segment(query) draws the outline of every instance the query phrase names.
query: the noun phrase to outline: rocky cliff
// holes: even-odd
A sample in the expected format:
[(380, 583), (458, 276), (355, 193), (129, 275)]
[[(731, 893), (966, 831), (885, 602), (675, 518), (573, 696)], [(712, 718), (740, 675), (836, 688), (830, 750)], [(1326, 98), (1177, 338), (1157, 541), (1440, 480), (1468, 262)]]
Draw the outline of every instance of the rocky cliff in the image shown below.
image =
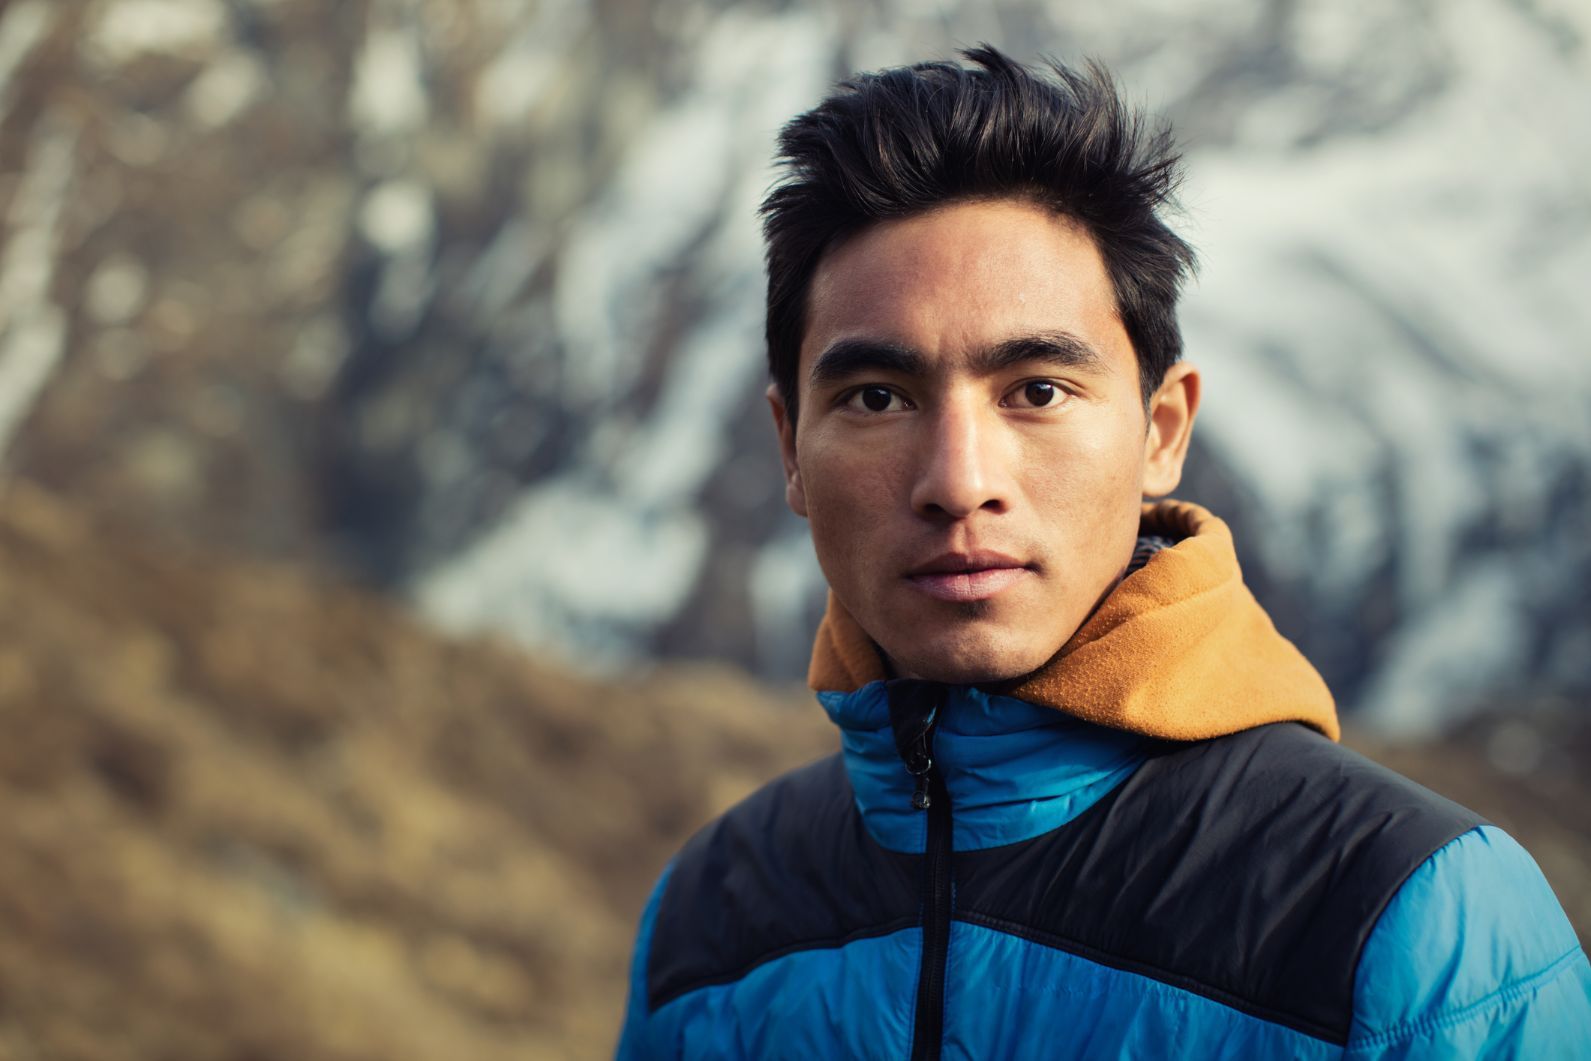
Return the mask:
[(1585, 5), (1487, 0), (1360, 11), (1281, 0), (1231, 0), (1190, 8), (1139, 0), (1105, 13), (1022, 0), (976, 5), (434, 0), (14, 0), (0, 8), (0, 453), (10, 469), (163, 538), (299, 559), (404, 595), (455, 629), (493, 629), (594, 665), (667, 657), (731, 659), (771, 677), (798, 675), (822, 589), (801, 525), (782, 510), (761, 388), (759, 244), (753, 218), (775, 129), (843, 72), (935, 54), (984, 37), (1021, 54), (1099, 55), (1135, 96), (1170, 115), (1190, 150), (1183, 226), (1203, 252), (1203, 276), (1186, 303), (1190, 355), (1206, 367), (1208, 400), (1186, 492), (1232, 519), (1250, 578), (1286, 632), (1320, 664), (1345, 703), (1388, 727), (1431, 732), (1496, 696), (1581, 695), (1591, 684), (1591, 420), (1591, 310), (1581, 291), (1591, 268), (1591, 85)]

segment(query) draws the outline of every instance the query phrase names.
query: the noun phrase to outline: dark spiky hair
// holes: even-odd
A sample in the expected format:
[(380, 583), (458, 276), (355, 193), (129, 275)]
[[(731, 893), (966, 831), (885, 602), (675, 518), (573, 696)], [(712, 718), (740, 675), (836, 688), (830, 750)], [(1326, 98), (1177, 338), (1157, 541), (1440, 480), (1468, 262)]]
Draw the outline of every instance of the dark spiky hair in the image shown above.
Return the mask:
[(1137, 356), (1145, 404), (1182, 351), (1175, 306), (1182, 282), (1195, 266), (1194, 252), (1158, 217), (1180, 180), (1180, 159), (1167, 127), (1153, 126), (1122, 101), (1107, 70), (1092, 61), (1081, 73), (1051, 60), (1047, 79), (985, 44), (961, 53), (973, 66), (941, 60), (865, 74), (846, 80), (816, 108), (793, 119), (781, 132), (778, 157), (785, 174), (761, 205), (769, 271), (766, 330), (771, 374), (794, 420), (796, 412), (797, 370), (811, 280), (823, 253), (873, 223), (915, 215), (951, 203), (1012, 198), (1030, 202), (1080, 222), (1094, 238), (1112, 283), (1118, 313)]

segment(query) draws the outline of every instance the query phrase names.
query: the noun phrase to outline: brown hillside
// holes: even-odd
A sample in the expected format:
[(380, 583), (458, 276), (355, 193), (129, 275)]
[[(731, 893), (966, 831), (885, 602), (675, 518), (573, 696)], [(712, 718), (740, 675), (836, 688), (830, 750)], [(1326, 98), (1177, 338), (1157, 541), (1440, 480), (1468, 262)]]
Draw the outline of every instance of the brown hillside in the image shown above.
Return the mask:
[(829, 748), (835, 739), (819, 711), (780, 711), (769, 695), (722, 671), (677, 671), (619, 686), (599, 686), (534, 664), (500, 645), (450, 640), (424, 629), (393, 604), (275, 567), (157, 554), (86, 523), (40, 491), (14, 482), (0, 501), (0, 801), (0, 1056), (24, 1058), (166, 1058), (403, 1059), (601, 1056), (610, 1050), (623, 1003), (625, 965), (634, 921), (654, 876), (685, 834), (765, 777)]

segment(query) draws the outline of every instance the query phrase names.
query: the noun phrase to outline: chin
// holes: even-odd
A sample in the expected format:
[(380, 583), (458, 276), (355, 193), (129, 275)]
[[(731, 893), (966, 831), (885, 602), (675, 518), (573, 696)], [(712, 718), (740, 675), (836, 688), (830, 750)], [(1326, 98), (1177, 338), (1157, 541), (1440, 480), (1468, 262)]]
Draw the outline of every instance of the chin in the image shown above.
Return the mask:
[(925, 638), (899, 654), (885, 649), (900, 676), (960, 685), (994, 684), (1022, 677), (1039, 668), (1053, 655), (1054, 649), (1025, 644), (1014, 644), (997, 634), (993, 636), (964, 634), (939, 641)]

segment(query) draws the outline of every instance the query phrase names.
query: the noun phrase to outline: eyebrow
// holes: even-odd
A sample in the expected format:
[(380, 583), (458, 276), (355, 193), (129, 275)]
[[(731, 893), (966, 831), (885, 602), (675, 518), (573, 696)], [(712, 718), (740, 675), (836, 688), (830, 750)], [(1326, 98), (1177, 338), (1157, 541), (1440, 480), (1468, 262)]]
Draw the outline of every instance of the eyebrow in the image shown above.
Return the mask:
[(862, 374), (880, 372), (909, 376), (927, 375), (927, 359), (920, 353), (910, 347), (885, 341), (862, 339), (842, 339), (832, 344), (822, 352), (815, 362), (809, 375), (810, 384), (817, 388)]
[[(970, 370), (979, 375), (994, 374), (1027, 362), (1038, 362), (1060, 367), (1102, 372), (1109, 370), (1106, 360), (1094, 347), (1078, 337), (1062, 330), (1018, 336), (972, 352), (968, 359)], [(860, 339), (842, 339), (829, 346), (817, 358), (809, 375), (810, 385), (820, 387), (871, 372), (881, 372), (906, 376), (926, 376), (930, 370), (928, 359), (918, 351), (905, 345), (882, 340)]]
[(975, 371), (991, 373), (1010, 368), (1025, 362), (1039, 362), (1065, 368), (1076, 368), (1101, 372), (1108, 371), (1108, 362), (1095, 347), (1075, 335), (1062, 331), (1029, 334), (1008, 339), (987, 350), (976, 352), (971, 360)]

